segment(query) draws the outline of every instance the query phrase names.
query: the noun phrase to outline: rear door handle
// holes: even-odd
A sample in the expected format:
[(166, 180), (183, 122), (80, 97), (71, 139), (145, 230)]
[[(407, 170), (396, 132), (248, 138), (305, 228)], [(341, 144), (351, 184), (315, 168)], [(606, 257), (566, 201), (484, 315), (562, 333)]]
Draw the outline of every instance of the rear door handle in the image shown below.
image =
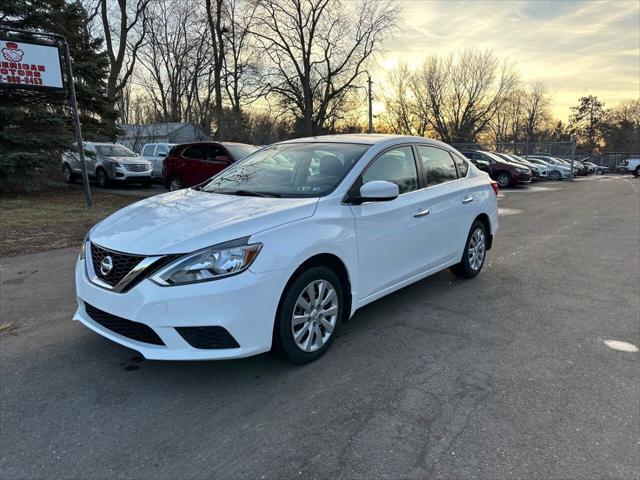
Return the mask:
[(466, 197), (462, 200), (463, 205), (468, 203), (473, 202), (474, 198), (470, 196)]
[(426, 209), (419, 209), (414, 215), (414, 217), (422, 217), (430, 214), (430, 210)]

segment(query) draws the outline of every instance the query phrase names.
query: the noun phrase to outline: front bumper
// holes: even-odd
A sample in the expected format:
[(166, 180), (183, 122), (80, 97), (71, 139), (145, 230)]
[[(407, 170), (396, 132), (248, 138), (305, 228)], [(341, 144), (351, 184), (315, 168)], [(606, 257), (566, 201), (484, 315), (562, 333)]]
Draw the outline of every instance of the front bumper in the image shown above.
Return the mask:
[[(78, 308), (73, 318), (97, 333), (115, 342), (140, 352), (145, 358), (157, 360), (193, 360), (242, 358), (270, 350), (275, 316), (280, 296), (288, 278), (284, 269), (257, 275), (249, 270), (238, 275), (210, 282), (181, 286), (161, 287), (147, 278), (126, 293), (117, 293), (95, 285), (87, 277), (84, 261), (79, 260), (76, 264), (76, 285)], [(87, 311), (87, 304), (117, 317), (146, 325), (162, 340), (163, 346), (142, 342), (117, 333), (94, 320)], [(176, 327), (206, 327), (216, 326), (223, 327), (235, 340), (240, 347), (219, 349), (195, 348), (177, 332)]]
[(527, 183), (531, 182), (532, 178), (531, 174), (525, 173), (515, 173), (512, 178), (514, 183)]
[(114, 169), (110, 175), (110, 180), (120, 182), (143, 183), (152, 181), (152, 169), (148, 170), (139, 172), (135, 171), (129, 171), (123, 168), (122, 169), (118, 168), (119, 169)]

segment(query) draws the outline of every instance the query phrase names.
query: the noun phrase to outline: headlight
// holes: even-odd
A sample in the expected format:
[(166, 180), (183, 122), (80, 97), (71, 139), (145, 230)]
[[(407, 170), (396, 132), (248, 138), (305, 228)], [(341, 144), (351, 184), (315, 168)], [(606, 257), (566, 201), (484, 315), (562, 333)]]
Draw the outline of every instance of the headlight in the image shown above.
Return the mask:
[(530, 173), (530, 170), (528, 169), (520, 168), (516, 168), (516, 171), (520, 173)]
[(80, 260), (84, 260), (86, 256), (86, 244), (88, 240), (89, 236), (89, 231), (85, 236), (82, 242), (80, 254)]
[(114, 168), (123, 168), (123, 167), (118, 161), (112, 160), (111, 162)]
[(248, 268), (255, 259), (262, 247), (262, 243), (247, 244), (248, 237), (238, 240), (221, 244), (186, 255), (179, 258), (153, 275), (151, 280), (162, 286), (179, 285), (209, 281), (240, 273)]

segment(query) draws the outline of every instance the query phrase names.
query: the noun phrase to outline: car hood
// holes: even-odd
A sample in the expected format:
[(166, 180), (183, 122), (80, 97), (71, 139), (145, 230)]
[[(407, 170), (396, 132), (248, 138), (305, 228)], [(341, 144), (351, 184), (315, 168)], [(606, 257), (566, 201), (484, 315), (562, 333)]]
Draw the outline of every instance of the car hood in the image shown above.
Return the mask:
[(245, 237), (283, 224), (313, 216), (318, 198), (276, 198), (248, 197), (208, 193), (191, 189), (187, 189), (156, 196), (137, 202), (122, 209), (108, 217), (93, 228), (90, 234), (91, 241), (105, 248), (117, 251), (145, 255), (187, 253), (223, 242)]

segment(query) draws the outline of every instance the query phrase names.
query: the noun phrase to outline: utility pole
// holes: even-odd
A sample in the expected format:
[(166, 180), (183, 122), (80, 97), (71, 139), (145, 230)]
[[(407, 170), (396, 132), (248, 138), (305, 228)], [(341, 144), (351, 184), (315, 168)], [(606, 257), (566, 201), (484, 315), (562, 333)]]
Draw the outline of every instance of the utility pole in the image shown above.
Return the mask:
[(372, 92), (372, 82), (370, 74), (368, 74), (368, 82), (367, 80), (368, 86), (368, 132), (369, 134), (373, 133), (373, 122), (372, 99), (373, 101)]

